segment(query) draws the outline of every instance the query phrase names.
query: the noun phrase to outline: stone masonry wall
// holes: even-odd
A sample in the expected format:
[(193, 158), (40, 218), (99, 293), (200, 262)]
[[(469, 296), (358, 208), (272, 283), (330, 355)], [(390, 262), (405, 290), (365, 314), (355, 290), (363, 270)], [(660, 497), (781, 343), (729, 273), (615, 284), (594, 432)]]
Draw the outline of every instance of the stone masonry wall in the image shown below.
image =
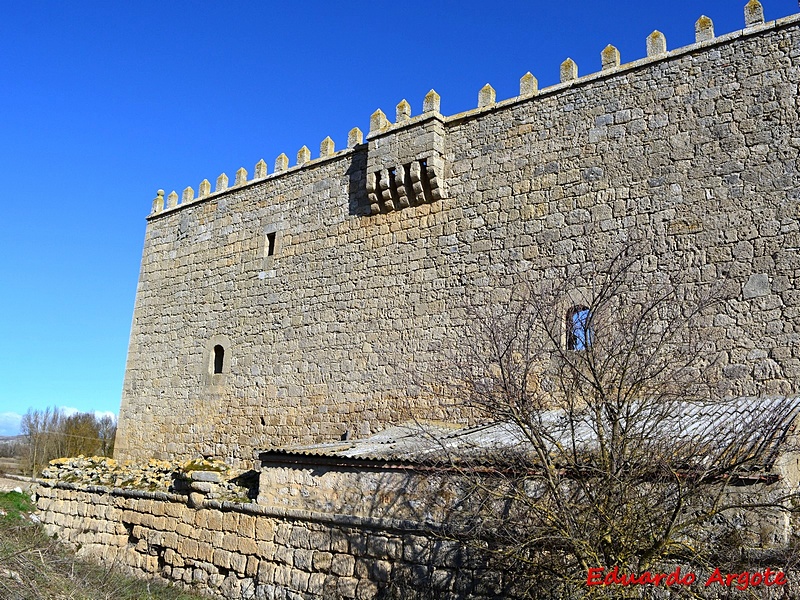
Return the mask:
[(53, 482), (38, 487), (39, 515), (48, 533), (78, 548), (78, 556), (123, 567), (140, 576), (163, 578), (220, 598), (246, 600), (251, 598), (292, 599), (374, 598), (378, 591), (392, 585), (401, 591), (429, 586), (437, 591), (433, 597), (484, 598), (493, 579), (480, 569), (479, 564), (453, 543), (435, 540), (422, 532), (416, 524), (396, 520), (338, 516), (299, 510), (283, 510), (251, 504), (208, 501), (196, 509), (187, 505), (185, 496), (156, 492), (115, 489)]
[(800, 225), (800, 119), (798, 113), (800, 30), (795, 16), (714, 38), (699, 27), (698, 44), (667, 53), (651, 35), (648, 58), (619, 66), (612, 52), (604, 51), (605, 71), (575, 79), (574, 65), (564, 63), (562, 84), (538, 91), (532, 78), (522, 78), (522, 96), (496, 103), (492, 88), (482, 90), (479, 109), (449, 117), (440, 116), (436, 94), (426, 97), (424, 114), (411, 117), (402, 102), (395, 125), (376, 112), (366, 144), (354, 130), (348, 148), (336, 153), (327, 139), (317, 160), (304, 147), (292, 169), (282, 154), (272, 175), (261, 162), (252, 181), (241, 171), (231, 189), (223, 178), (213, 194), (205, 181), (198, 199), (190, 189), (179, 204), (174, 193), (148, 219), (125, 378), (116, 451), (119, 458), (217, 456), (235, 464), (250, 461), (254, 449), (366, 435), (410, 417), (467, 419), (444, 411), (447, 398), (435, 399), (420, 391), (414, 380), (459, 344), (469, 311), (503, 300), (521, 272), (535, 280), (558, 279), (634, 240), (645, 252), (639, 267), (643, 286), (665, 275), (710, 288), (726, 280), (736, 296), (722, 305), (703, 333), (711, 354), (719, 357), (721, 391), (730, 395), (788, 394), (800, 391)]

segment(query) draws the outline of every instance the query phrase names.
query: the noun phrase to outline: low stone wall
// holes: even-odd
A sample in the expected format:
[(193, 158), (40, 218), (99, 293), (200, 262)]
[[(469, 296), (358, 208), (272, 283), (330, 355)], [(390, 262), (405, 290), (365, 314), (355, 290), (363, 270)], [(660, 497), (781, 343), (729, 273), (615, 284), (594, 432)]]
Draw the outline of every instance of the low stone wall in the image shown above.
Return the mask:
[(38, 508), (47, 532), (78, 548), (78, 555), (109, 564), (121, 565), (139, 575), (167, 579), (215, 596), (230, 599), (261, 598), (269, 599), (388, 598), (414, 597), (412, 593), (429, 592), (431, 598), (487, 598), (490, 591), (482, 589), (481, 581), (488, 580), (477, 562), (455, 543), (443, 541), (420, 529), (419, 524), (397, 520), (337, 515), (207, 499), (192, 507), (185, 495), (44, 481), (38, 491)]

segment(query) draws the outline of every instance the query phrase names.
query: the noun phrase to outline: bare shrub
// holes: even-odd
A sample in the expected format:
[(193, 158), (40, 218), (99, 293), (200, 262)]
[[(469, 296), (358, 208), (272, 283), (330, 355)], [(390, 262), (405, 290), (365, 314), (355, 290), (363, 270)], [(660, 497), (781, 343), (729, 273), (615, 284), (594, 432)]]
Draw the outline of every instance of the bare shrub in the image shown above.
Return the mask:
[[(796, 501), (796, 488), (786, 485), (779, 467), (781, 458), (795, 451), (786, 438), (798, 413), (798, 401), (778, 398), (719, 398), (717, 358), (707, 338), (715, 312), (724, 300), (724, 286), (688, 285), (642, 267), (647, 257), (627, 249), (612, 259), (593, 263), (555, 284), (552, 279), (526, 282), (509, 294), (509, 302), (474, 315), (446, 384), (453, 396), (495, 424), (446, 447), (450, 469), (467, 484), (445, 523), (446, 536), (481, 551), (490, 570), (502, 576), (497, 588), (504, 596), (534, 598), (657, 597), (663, 586), (586, 586), (590, 568), (619, 568), (619, 573), (669, 573), (679, 566), (686, 572), (708, 573), (718, 566), (733, 572), (768, 565), (785, 567), (791, 559), (789, 517)], [(672, 587), (672, 597), (704, 594), (702, 581), (695, 586)], [(764, 598), (764, 588), (748, 590)]]

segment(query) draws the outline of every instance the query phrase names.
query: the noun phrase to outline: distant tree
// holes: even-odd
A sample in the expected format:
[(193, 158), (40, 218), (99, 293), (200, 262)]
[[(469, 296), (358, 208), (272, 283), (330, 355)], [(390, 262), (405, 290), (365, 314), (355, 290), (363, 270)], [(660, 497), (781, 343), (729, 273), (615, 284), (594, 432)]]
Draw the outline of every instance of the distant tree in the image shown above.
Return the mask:
[(22, 459), (22, 471), (35, 477), (53, 458), (81, 455), (99, 455), (110, 456), (113, 451), (116, 424), (110, 416), (99, 418), (92, 413), (77, 413), (67, 416), (60, 409), (48, 407), (42, 411), (31, 409), (22, 417), (21, 431), (27, 443), (27, 450)]
[(116, 422), (114, 418), (109, 415), (105, 415), (97, 421), (98, 431), (98, 436), (100, 443), (100, 448), (98, 454), (104, 456), (113, 456), (116, 431)]

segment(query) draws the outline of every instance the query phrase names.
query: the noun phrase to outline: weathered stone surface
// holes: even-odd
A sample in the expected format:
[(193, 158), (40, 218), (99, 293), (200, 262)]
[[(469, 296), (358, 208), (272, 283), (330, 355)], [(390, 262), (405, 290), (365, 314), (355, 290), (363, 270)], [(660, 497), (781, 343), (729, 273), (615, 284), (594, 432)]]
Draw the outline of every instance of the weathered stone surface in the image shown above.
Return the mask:
[(296, 165), (300, 165), (304, 164), (310, 160), (311, 160), (311, 154), (309, 149), (304, 145), (297, 153), (297, 160)]
[(194, 191), (192, 187), (188, 186), (183, 190), (181, 202), (183, 204), (191, 202), (194, 200)]
[(743, 288), (743, 296), (745, 300), (768, 295), (770, 292), (770, 283), (768, 274), (764, 273), (751, 275)]
[(565, 82), (573, 80), (578, 77), (578, 70), (577, 65), (571, 58), (567, 58), (560, 66), (560, 81)]
[(335, 145), (333, 140), (328, 136), (321, 142), (320, 147), (320, 157), (325, 157), (332, 156), (335, 151)]
[(620, 54), (618, 49), (612, 45), (607, 45), (601, 53), (601, 62), (603, 70), (614, 68), (620, 66)]
[(218, 483), (222, 481), (222, 475), (220, 471), (202, 471), (196, 470), (190, 472), (190, 476), (193, 481), (204, 482)]
[(288, 157), (285, 153), (281, 153), (276, 159), (275, 164), (275, 172), (280, 172), (284, 171), (288, 169), (288, 164), (289, 162)]
[(390, 124), (385, 114), (379, 109), (372, 114), (370, 121), (370, 133), (376, 133), (388, 128)]
[(764, 22), (764, 14), (763, 7), (758, 0), (750, 0), (745, 7), (745, 23), (747, 27), (751, 27), (765, 23)]
[(240, 167), (236, 172), (234, 186), (241, 186), (247, 182), (247, 175), (248, 175), (247, 171), (244, 167)]
[(409, 120), (411, 116), (411, 107), (409, 103), (404, 99), (397, 105), (396, 110), (396, 122), (398, 123)]
[(218, 176), (216, 181), (215, 192), (225, 191), (228, 187), (228, 179), (227, 174), (223, 173)]
[(646, 48), (648, 57), (655, 57), (666, 53), (667, 51), (666, 38), (662, 32), (655, 30), (647, 38)]
[(211, 192), (211, 185), (208, 179), (204, 179), (199, 186), (199, 190), (198, 194), (199, 198), (207, 197)]
[(487, 83), (479, 92), (478, 97), (478, 107), (480, 108), (492, 105), (496, 103), (496, 93), (493, 87)]
[(440, 98), (439, 94), (432, 89), (426, 95), (423, 102), (423, 112), (440, 112)]
[(528, 72), (520, 78), (520, 96), (534, 95), (538, 93), (538, 80), (529, 72)]
[(348, 148), (352, 148), (363, 143), (363, 133), (357, 126), (349, 131), (348, 136)]
[(714, 29), (712, 20), (703, 14), (698, 20), (695, 25), (695, 30), (696, 42), (701, 42), (710, 40), (714, 38)]
[(255, 179), (262, 179), (266, 177), (268, 173), (268, 167), (265, 161), (262, 159), (255, 165), (254, 176)]
[(158, 213), (164, 210), (164, 190), (159, 189), (157, 192), (156, 198), (154, 198), (152, 206), (152, 214)]

